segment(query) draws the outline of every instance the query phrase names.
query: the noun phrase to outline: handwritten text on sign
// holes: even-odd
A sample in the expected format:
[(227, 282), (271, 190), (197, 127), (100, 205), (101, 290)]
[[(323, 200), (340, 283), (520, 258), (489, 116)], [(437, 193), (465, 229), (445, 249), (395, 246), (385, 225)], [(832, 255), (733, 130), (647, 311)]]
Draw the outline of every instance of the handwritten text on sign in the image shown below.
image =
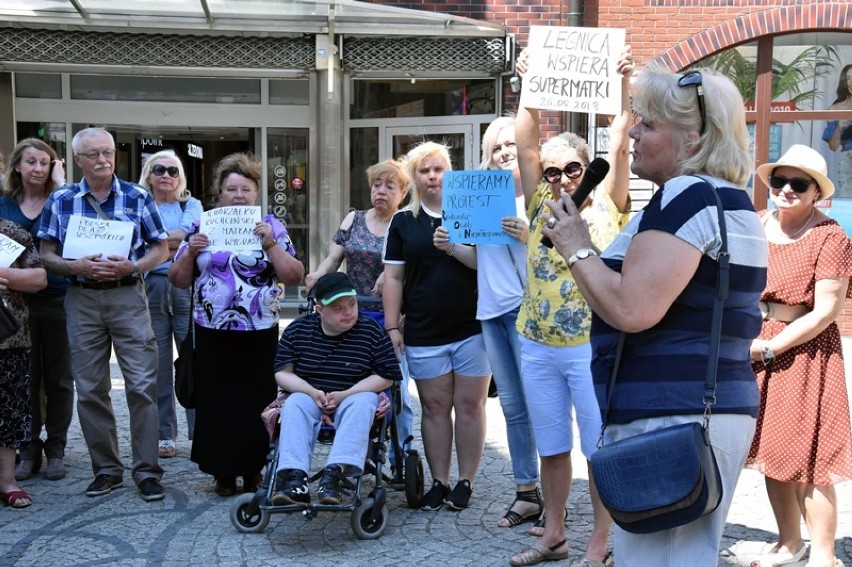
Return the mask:
[(9, 268), (18, 257), (24, 251), (25, 247), (14, 240), (0, 233), (0, 268)]
[(125, 221), (104, 220), (99, 218), (90, 218), (79, 215), (70, 215), (63, 246), (63, 258), (70, 259), (78, 259), (88, 255), (101, 254), (103, 258), (114, 256), (125, 258), (129, 257), (135, 225), (133, 222)]
[(442, 194), (443, 224), (448, 230), (450, 242), (474, 244), (505, 244), (516, 242), (502, 230), (501, 218), (516, 215), (515, 192), (512, 172), (507, 170), (480, 170), (476, 171), (452, 171), (444, 173)]
[(530, 54), (529, 67), (522, 84), (521, 106), (533, 108), (564, 111), (609, 114), (619, 114), (621, 107), (622, 83), (617, 64), (624, 47), (625, 29), (531, 26), (528, 49)]
[(257, 206), (229, 206), (215, 208), (202, 213), (200, 224), (200, 232), (206, 234), (210, 242), (207, 251), (233, 251), (260, 250), (262, 246), (260, 238), (253, 234), (257, 224), (261, 219), (261, 208)]

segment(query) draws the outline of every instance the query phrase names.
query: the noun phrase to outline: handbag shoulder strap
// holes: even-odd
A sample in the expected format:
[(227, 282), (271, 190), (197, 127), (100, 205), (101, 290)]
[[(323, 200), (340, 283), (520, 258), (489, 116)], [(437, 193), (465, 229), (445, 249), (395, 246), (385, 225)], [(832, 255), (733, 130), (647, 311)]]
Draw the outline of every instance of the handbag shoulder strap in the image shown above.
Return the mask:
[(510, 245), (506, 244), (507, 249), (509, 254), (512, 265), (517, 276), (522, 289), (522, 291), (525, 286), (524, 281), (519, 272), (515, 258)]
[(96, 211), (101, 219), (106, 220), (112, 220), (103, 210), (93, 195), (90, 192), (85, 194), (85, 197), (89, 203)]
[[(716, 288), (712, 318), (707, 368), (705, 374), (703, 401), (705, 407), (704, 420), (705, 430), (709, 422), (711, 407), (717, 402), (715, 396), (724, 302), (728, 296), (730, 280), (730, 255), (728, 251), (727, 231), (722, 201), (718, 193), (718, 187), (712, 179), (699, 175), (695, 175), (713, 186), (719, 225), (721, 243), (717, 261), (717, 271)], [(616, 357), (608, 386), (606, 407), (604, 412), (599, 447), (602, 442), (604, 430), (608, 424), (609, 415), (614, 387), (622, 355), (625, 338), (625, 333), (620, 332), (616, 352)]]

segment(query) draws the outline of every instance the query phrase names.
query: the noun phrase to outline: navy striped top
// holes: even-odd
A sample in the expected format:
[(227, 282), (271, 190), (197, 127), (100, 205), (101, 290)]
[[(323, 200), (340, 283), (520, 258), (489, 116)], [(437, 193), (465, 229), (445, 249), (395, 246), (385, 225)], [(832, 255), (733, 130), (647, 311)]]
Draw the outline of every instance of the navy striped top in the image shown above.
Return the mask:
[(328, 336), (322, 330), (319, 314), (313, 313), (293, 321), (284, 331), (278, 345), (274, 366), (276, 372), (292, 364), (296, 375), (323, 392), (344, 391), (361, 380), (375, 374), (389, 380), (401, 380), (401, 370), (388, 333), (373, 319), (361, 313), (352, 329), (340, 335)]
[[(610, 269), (619, 271), (633, 237), (644, 230), (660, 230), (671, 234), (694, 246), (704, 254), (693, 277), (660, 322), (645, 331), (626, 335), (625, 342), (609, 415), (609, 423), (628, 423), (637, 419), (703, 412), (703, 387), (708, 358), (710, 331), (718, 265), (716, 261), (721, 244), (716, 202), (711, 184), (695, 176), (681, 176), (668, 181), (652, 198), (646, 207), (634, 217), (601, 256)], [(757, 416), (758, 392), (750, 358), (750, 345), (761, 329), (762, 319), (758, 303), (766, 282), (768, 251), (764, 230), (746, 191), (717, 178), (728, 234), (728, 250), (731, 256), (730, 289), (724, 308), (714, 413), (730, 413)], [(619, 332), (594, 315), (591, 329), (592, 369), (597, 399), (604, 414)]]

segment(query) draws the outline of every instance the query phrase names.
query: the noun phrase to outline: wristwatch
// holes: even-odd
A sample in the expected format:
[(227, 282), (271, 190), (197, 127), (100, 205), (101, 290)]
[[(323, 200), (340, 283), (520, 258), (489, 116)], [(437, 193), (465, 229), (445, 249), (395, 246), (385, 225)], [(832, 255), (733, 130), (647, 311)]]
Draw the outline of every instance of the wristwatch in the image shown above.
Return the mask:
[(596, 251), (592, 249), (588, 248), (581, 248), (573, 255), (568, 259), (567, 264), (570, 269), (577, 261), (585, 259), (591, 256), (596, 256), (598, 255)]
[(764, 363), (768, 363), (772, 361), (775, 357), (773, 350), (769, 346), (768, 342), (764, 342), (761, 347), (761, 355)]
[(133, 268), (132, 275), (134, 275), (134, 276), (139, 274), (139, 265), (137, 260), (133, 260), (132, 262), (133, 264)]

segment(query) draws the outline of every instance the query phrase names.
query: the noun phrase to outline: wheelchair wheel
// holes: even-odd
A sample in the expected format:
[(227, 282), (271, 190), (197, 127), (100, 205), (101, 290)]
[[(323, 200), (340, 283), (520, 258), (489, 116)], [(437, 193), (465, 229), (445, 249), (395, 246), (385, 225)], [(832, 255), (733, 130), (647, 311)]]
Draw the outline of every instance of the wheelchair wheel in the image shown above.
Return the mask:
[(253, 513), (249, 510), (255, 495), (254, 493), (244, 493), (237, 498), (231, 508), (229, 515), (231, 522), (236, 529), (243, 533), (260, 533), (265, 529), (269, 522), (270, 518), (270, 514), (267, 510), (263, 510), (258, 507)]
[(405, 490), (407, 505), (411, 508), (418, 508), (424, 493), (424, 471), (422, 461), (417, 451), (412, 450), (407, 453), (404, 463), (404, 471)]
[(382, 535), (387, 526), (389, 513), (386, 505), (382, 506), (379, 516), (376, 521), (372, 521), (372, 515), (374, 504), (374, 498), (366, 498), (362, 502), (353, 512), (351, 518), (351, 527), (356, 536), (361, 539), (377, 539)]

